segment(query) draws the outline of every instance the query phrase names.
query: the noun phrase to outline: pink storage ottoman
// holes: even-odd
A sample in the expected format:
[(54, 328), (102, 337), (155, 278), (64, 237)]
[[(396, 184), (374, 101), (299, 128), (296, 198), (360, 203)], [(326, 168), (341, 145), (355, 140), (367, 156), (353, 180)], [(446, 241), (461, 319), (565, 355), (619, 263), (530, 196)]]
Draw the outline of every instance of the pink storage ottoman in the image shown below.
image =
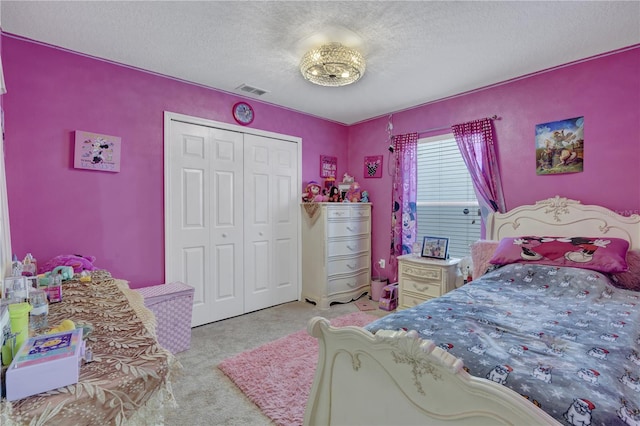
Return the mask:
[(175, 282), (166, 284), (135, 289), (144, 297), (145, 306), (153, 312), (156, 318), (157, 328), (157, 337), (160, 344), (174, 354), (190, 349), (192, 315), (194, 288), (181, 282)]

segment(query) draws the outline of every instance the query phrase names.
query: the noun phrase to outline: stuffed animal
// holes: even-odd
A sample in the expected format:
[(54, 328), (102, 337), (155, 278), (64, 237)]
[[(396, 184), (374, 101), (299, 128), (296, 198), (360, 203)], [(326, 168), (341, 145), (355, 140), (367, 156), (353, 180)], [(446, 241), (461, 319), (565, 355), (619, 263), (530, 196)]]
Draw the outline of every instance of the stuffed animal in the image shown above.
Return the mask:
[(72, 279), (74, 275), (74, 271), (73, 267), (69, 266), (56, 266), (53, 270), (39, 274), (38, 275), (38, 280), (39, 286), (48, 286), (51, 281), (54, 277), (59, 275), (62, 281)]
[(310, 202), (321, 202), (328, 201), (328, 197), (322, 191), (322, 187), (315, 181), (310, 181), (307, 185), (305, 191), (303, 195), (303, 201)]
[(69, 266), (73, 268), (74, 273), (79, 273), (85, 270), (90, 271), (97, 270), (98, 268), (92, 264), (97, 259), (93, 256), (69, 255), (60, 255), (51, 259), (42, 266), (39, 270), (40, 273), (48, 272), (59, 266)]
[(353, 182), (350, 186), (349, 190), (348, 190), (345, 198), (349, 200), (349, 202), (360, 202), (361, 195), (361, 191), (360, 186), (357, 182)]
[(362, 190), (360, 202), (367, 203), (369, 202), (369, 196), (368, 191), (364, 190), (363, 192)]
[(329, 193), (329, 201), (332, 202), (340, 202), (340, 192), (338, 188), (334, 186), (332, 186)]

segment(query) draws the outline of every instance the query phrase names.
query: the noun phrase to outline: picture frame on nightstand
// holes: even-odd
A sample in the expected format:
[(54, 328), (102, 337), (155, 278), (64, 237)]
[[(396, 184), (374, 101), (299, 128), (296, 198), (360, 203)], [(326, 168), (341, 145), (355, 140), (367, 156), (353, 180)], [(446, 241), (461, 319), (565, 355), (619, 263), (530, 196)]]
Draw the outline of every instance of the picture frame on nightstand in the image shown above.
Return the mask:
[(448, 259), (448, 252), (449, 238), (445, 237), (429, 236), (425, 236), (423, 240), (421, 255), (422, 257), (426, 257), (440, 259)]

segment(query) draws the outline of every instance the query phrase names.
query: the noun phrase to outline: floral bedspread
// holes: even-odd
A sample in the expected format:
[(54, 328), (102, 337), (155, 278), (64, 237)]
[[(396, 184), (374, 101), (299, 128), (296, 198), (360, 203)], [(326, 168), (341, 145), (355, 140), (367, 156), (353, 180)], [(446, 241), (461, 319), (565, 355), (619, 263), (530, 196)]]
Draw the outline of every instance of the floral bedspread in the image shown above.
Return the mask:
[(87, 338), (87, 346), (93, 352), (93, 362), (82, 364), (78, 383), (9, 403), (3, 399), (1, 406), (0, 424), (22, 425), (26, 424), (91, 425), (155, 424), (163, 422), (163, 404), (175, 404), (170, 388), (170, 373), (179, 366), (171, 354), (159, 345), (155, 336), (155, 327), (153, 314), (145, 308), (142, 297), (128, 288), (126, 281), (113, 279), (107, 271), (93, 271), (91, 283), (72, 280), (63, 282), (63, 301), (50, 305), (49, 324), (54, 326), (67, 318), (71, 319), (78, 325), (86, 324), (94, 328)]
[(605, 275), (584, 269), (535, 265), (510, 264), (491, 272), (479, 279), (441, 297), (379, 319), (365, 327), (372, 332), (382, 329), (398, 329), (417, 330), (422, 338), (429, 339), (463, 361), (470, 374), (503, 384), (529, 399), (563, 424), (578, 425), (640, 425), (640, 293), (613, 287)]

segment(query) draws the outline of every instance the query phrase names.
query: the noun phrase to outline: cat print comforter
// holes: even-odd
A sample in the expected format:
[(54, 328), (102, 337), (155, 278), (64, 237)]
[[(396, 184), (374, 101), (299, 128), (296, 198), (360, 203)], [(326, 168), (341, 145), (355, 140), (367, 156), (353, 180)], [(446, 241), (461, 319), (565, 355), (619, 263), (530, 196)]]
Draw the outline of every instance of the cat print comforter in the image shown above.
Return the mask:
[(586, 269), (537, 265), (509, 264), (441, 297), (379, 319), (365, 327), (372, 332), (382, 329), (398, 329), (417, 330), (422, 338), (429, 339), (463, 361), (470, 374), (505, 385), (527, 398), (562, 423), (576, 426), (599, 425), (640, 425), (640, 293), (613, 287), (606, 275)]

